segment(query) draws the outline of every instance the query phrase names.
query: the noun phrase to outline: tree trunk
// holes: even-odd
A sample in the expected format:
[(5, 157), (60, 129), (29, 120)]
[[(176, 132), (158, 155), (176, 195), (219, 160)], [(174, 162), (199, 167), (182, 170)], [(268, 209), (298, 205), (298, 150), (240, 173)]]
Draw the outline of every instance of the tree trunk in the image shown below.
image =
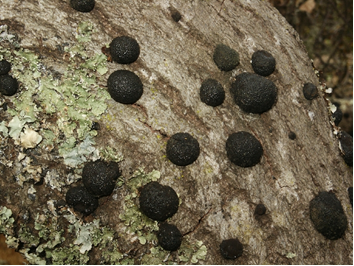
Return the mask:
[[(2, 209), (0, 231), (6, 235), (8, 244), (19, 249), (30, 263), (134, 263), (267, 264), (352, 264), (352, 213), (347, 190), (352, 185), (352, 168), (347, 166), (341, 156), (338, 139), (334, 133), (327, 100), (300, 37), (279, 13), (265, 1), (228, 0), (210, 1), (97, 1), (92, 12), (82, 13), (70, 7), (69, 0), (53, 1), (41, 0), (16, 1), (0, 0), (1, 47), (0, 55), (12, 63), (11, 75), (18, 79), (21, 88), (15, 96), (1, 96), (0, 116), (2, 121), (0, 161), (0, 205)], [(261, 114), (246, 113), (236, 105), (230, 92), (231, 82), (243, 71), (254, 73), (250, 62), (255, 50), (266, 50), (276, 58), (276, 71), (266, 78), (273, 81), (278, 90), (277, 102), (270, 110)], [(137, 195), (139, 185), (155, 179), (173, 188), (179, 194), (180, 204), (178, 211), (168, 222), (177, 226), (184, 236), (181, 248), (170, 254), (157, 246), (156, 236), (157, 224), (140, 214)], [(81, 183), (81, 172), (84, 162), (101, 158), (119, 159), (120, 154), (125, 158), (119, 163), (122, 174), (112, 195), (99, 199), (99, 208), (86, 218), (65, 204), (65, 195), (70, 187)], [(328, 240), (316, 230), (310, 218), (309, 203), (321, 191), (333, 191), (341, 203), (348, 221), (348, 228), (339, 240)], [(228, 135), (240, 131), (250, 132), (261, 142), (264, 152), (259, 164), (246, 168), (234, 165), (227, 157), (225, 146)], [(106, 92), (107, 80), (112, 71), (125, 68), (139, 75), (144, 87), (143, 95), (134, 105), (116, 103)], [(176, 166), (166, 158), (166, 142), (176, 132), (188, 132), (198, 140), (201, 152), (197, 160), (189, 166)], [(136, 39), (140, 46), (140, 56), (136, 62), (126, 65), (106, 61), (101, 50), (116, 37), (125, 34)], [(217, 107), (208, 106), (200, 101), (199, 92), (202, 81), (209, 78), (217, 79), (223, 86), (227, 94), (224, 103)], [(239, 52), (241, 62), (234, 70), (227, 72), (219, 70), (213, 60), (214, 49), (220, 42)], [(237, 237), (243, 245), (243, 255), (235, 260), (225, 260), (220, 253), (219, 246), (222, 240)], [(304, 99), (302, 88), (308, 81), (319, 87), (319, 97), (311, 101)], [(43, 139), (32, 149), (23, 139), (30, 136), (26, 129), (33, 129)], [(264, 204), (267, 210), (264, 216), (254, 216), (255, 206), (260, 203)], [(101, 126), (99, 130), (88, 131), (93, 120)], [(181, 18), (177, 23), (171, 16), (180, 12)], [(297, 135), (294, 141), (288, 137), (291, 131)], [(93, 109), (85, 107), (84, 96)]]

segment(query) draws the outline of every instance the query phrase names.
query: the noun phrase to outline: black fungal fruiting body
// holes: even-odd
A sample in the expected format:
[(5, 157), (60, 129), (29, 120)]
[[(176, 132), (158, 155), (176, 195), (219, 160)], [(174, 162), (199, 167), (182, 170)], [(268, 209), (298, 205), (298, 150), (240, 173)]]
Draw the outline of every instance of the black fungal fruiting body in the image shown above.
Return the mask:
[(348, 190), (348, 194), (351, 206), (353, 207), (353, 187), (349, 187)]
[(236, 81), (232, 83), (231, 87), (231, 91), (234, 96), (234, 101), (243, 111), (251, 113), (255, 113), (259, 114), (267, 111), (272, 108), (277, 98), (277, 88), (273, 82), (263, 77), (256, 74), (248, 73), (243, 73), (235, 77)]
[(252, 67), (256, 74), (263, 76), (268, 76), (274, 72), (276, 63), (275, 58), (268, 52), (263, 50), (259, 50), (252, 54)]
[(220, 251), (222, 256), (226, 259), (235, 259), (243, 255), (243, 246), (241, 242), (236, 238), (237, 239), (233, 239), (223, 240), (221, 244), (220, 245)]
[(296, 134), (294, 132), (290, 131), (288, 135), (289, 139), (294, 140), (296, 139)]
[(303, 92), (304, 96), (307, 100), (311, 100), (315, 99), (318, 95), (318, 91), (316, 86), (314, 84), (310, 83), (306, 83), (305, 85), (304, 83)]
[(349, 166), (353, 166), (353, 138), (347, 133), (343, 131), (342, 130), (340, 137), (340, 143), (342, 152), (342, 156), (344, 159), (345, 163)]
[(234, 69), (239, 63), (239, 54), (233, 49), (226, 45), (222, 44), (218, 44), (214, 50), (213, 59), (218, 68), (223, 71), (230, 71)]
[(234, 133), (229, 136), (226, 143), (226, 147), (227, 155), (231, 162), (239, 166), (244, 167), (250, 167), (255, 165), (259, 163), (261, 158), (263, 154), (263, 149), (261, 144), (253, 135), (249, 133), (244, 131), (239, 131), (241, 132)]
[(123, 64), (129, 64), (135, 62), (139, 56), (140, 52), (140, 47), (136, 40), (128, 36), (121, 36), (113, 39), (113, 40), (110, 44), (110, 54), (113, 60), (118, 63)]
[(179, 199), (175, 191), (170, 187), (161, 185), (157, 182), (150, 182), (142, 188), (139, 198), (140, 208), (143, 213), (151, 219), (159, 221), (163, 221), (172, 216), (177, 212), (179, 204)]
[(3, 75), (0, 75), (0, 93), (1, 93), (6, 96), (11, 96), (15, 94), (17, 92), (18, 88), (18, 83), (16, 79), (7, 74)]
[(70, 5), (76, 10), (82, 12), (88, 12), (92, 11), (95, 5), (95, 0), (70, 0)]
[(178, 22), (182, 17), (179, 11), (175, 9), (171, 9), (171, 15), (172, 19), (176, 22)]
[(225, 96), (225, 92), (222, 86), (217, 80), (211, 79), (206, 79), (202, 84), (200, 90), (200, 95), (201, 101), (207, 104), (207, 105), (215, 107), (222, 104), (224, 102)]
[(335, 240), (343, 236), (347, 227), (347, 220), (340, 202), (335, 195), (335, 194), (327, 192), (320, 192), (318, 196), (311, 200), (310, 205), (310, 217), (314, 225), (315, 229), (328, 239)]
[(126, 70), (119, 70), (112, 73), (109, 77), (107, 82), (108, 90), (112, 98), (116, 101), (120, 103), (127, 104), (132, 104), (139, 100), (143, 92), (143, 85), (140, 79), (137, 75), (130, 71)]
[(116, 181), (121, 174), (117, 163), (115, 162), (106, 163), (106, 162), (98, 160), (98, 161), (86, 163), (83, 169), (82, 176), (83, 182), (88, 191), (92, 194), (97, 197), (107, 196), (111, 194), (115, 187)]
[(8, 73), (11, 69), (11, 65), (8, 61), (4, 60), (1, 60), (0, 63), (0, 75), (4, 75)]
[(97, 198), (90, 194), (84, 186), (79, 186), (81, 187), (73, 187), (69, 189), (66, 195), (66, 201), (69, 206), (73, 206), (74, 210), (83, 213), (84, 215), (88, 215), (95, 211), (96, 210), (98, 206), (98, 202)]
[(166, 154), (168, 159), (173, 163), (179, 166), (185, 166), (193, 163), (198, 157), (200, 153), (200, 149), (198, 141), (194, 138), (188, 133), (176, 133), (168, 140), (166, 148)]
[(332, 116), (334, 120), (335, 125), (338, 126), (342, 119), (343, 115), (343, 114), (340, 108), (339, 109), (340, 105), (337, 103), (332, 103), (336, 106), (336, 110), (332, 115)]
[(182, 241), (182, 235), (178, 228), (175, 225), (164, 223), (160, 226), (157, 236), (158, 240), (158, 244), (165, 250), (169, 251), (173, 251), (177, 250), (180, 246)]
[(266, 212), (266, 207), (262, 204), (258, 204), (255, 209), (255, 214), (258, 215), (264, 215)]

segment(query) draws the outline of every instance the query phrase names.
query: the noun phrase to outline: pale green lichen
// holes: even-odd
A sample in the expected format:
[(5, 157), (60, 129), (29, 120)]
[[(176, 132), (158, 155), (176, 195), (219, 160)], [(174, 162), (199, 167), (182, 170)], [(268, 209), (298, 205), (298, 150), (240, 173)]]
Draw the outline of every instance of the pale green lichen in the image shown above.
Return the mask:
[(12, 216), (12, 211), (4, 206), (1, 206), (0, 209), (0, 234), (4, 234), (7, 235), (12, 229), (14, 221), (14, 219)]

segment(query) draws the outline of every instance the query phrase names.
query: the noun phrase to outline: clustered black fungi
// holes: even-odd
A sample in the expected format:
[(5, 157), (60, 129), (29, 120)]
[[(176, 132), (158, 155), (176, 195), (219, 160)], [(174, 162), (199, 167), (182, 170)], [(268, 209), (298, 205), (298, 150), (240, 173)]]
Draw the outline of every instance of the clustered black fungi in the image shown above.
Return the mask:
[(353, 187), (349, 187), (348, 190), (348, 194), (351, 206), (353, 207)]
[(266, 206), (265, 208), (264, 204), (258, 204), (255, 209), (255, 214), (258, 215), (264, 215), (266, 212)]
[(251, 113), (255, 113), (259, 114), (267, 111), (272, 108), (277, 98), (277, 88), (273, 82), (263, 77), (256, 74), (248, 73), (243, 73), (235, 77), (236, 81), (232, 83), (231, 87), (231, 91), (234, 96), (234, 101), (243, 111)]
[(226, 147), (227, 155), (231, 162), (239, 166), (244, 167), (250, 167), (255, 165), (259, 163), (261, 158), (263, 154), (263, 149), (261, 144), (253, 135), (249, 133), (244, 131), (239, 131), (241, 132), (234, 133), (229, 136), (226, 143)]
[(172, 216), (177, 212), (179, 204), (179, 199), (175, 191), (169, 186), (165, 186), (158, 183), (154, 181), (149, 183), (142, 188), (140, 194), (139, 198), (140, 208), (143, 213), (151, 219), (159, 221), (163, 221)]
[(223, 71), (230, 71), (234, 69), (239, 63), (239, 54), (233, 49), (226, 45), (222, 44), (218, 44), (214, 50), (213, 59), (218, 68)]
[(88, 12), (92, 11), (95, 5), (95, 0), (70, 0), (70, 5), (76, 10), (82, 12)]
[(303, 88), (303, 92), (304, 96), (307, 100), (311, 100), (315, 99), (318, 95), (318, 91), (316, 86), (314, 84), (310, 83), (305, 83), (307, 84), (304, 84)]
[(294, 140), (296, 139), (296, 134), (294, 132), (290, 131), (288, 135), (289, 139)]
[(4, 75), (8, 73), (11, 69), (11, 65), (8, 61), (4, 59), (5, 60), (1, 60), (0, 63), (0, 75)]
[(353, 166), (353, 138), (349, 134), (344, 131), (342, 131), (340, 137), (340, 143), (342, 150), (342, 156), (344, 159), (345, 163), (349, 166)]
[(213, 79), (208, 79), (204, 81), (203, 82), (200, 89), (200, 95), (201, 101), (210, 106), (216, 107), (216, 106), (220, 105), (224, 102), (225, 96), (225, 92), (222, 86), (217, 80)]
[(143, 92), (143, 85), (140, 79), (137, 75), (130, 71), (126, 70), (117, 70), (110, 75), (107, 82), (108, 90), (112, 98), (116, 101), (120, 103), (127, 104), (132, 104), (139, 100)]
[(337, 103), (332, 103), (336, 106), (336, 110), (332, 115), (332, 116), (334, 120), (335, 125), (338, 126), (342, 119), (343, 115), (342, 110), (341, 112), (340, 105)]
[(263, 50), (259, 50), (252, 54), (252, 67), (256, 74), (263, 76), (268, 76), (274, 72), (276, 63), (275, 58), (268, 52)]
[(118, 164), (115, 162), (106, 163), (106, 162), (99, 160), (94, 162), (90, 162), (86, 163), (83, 169), (82, 176), (83, 182), (88, 191), (93, 195), (97, 197), (107, 196), (111, 194), (115, 187), (116, 181), (121, 174), (119, 168)]
[(188, 133), (176, 133), (168, 140), (166, 148), (166, 154), (168, 159), (173, 163), (179, 166), (185, 166), (193, 163), (198, 157), (200, 153), (200, 149), (198, 141), (194, 138)]
[(243, 246), (241, 242), (236, 238), (237, 239), (233, 239), (223, 240), (221, 244), (220, 245), (220, 251), (222, 256), (226, 259), (235, 259), (243, 255)]
[(182, 241), (182, 235), (180, 231), (176, 226), (171, 224), (163, 223), (160, 227), (158, 233), (157, 232), (158, 243), (163, 249), (169, 251), (173, 251), (177, 250), (180, 246)]
[(10, 96), (14, 95), (17, 91), (19, 86), (17, 80), (11, 76), (7, 74), (3, 75), (0, 75), (0, 93), (1, 93), (6, 96)]
[(66, 201), (69, 206), (73, 206), (74, 210), (83, 213), (84, 215), (88, 215), (95, 211), (97, 209), (98, 205), (98, 199), (88, 192), (88, 190), (83, 186), (79, 186), (77, 187), (73, 187), (69, 189), (66, 195)]
[(347, 227), (347, 219), (340, 202), (334, 194), (329, 192), (320, 192), (315, 198), (311, 200), (310, 205), (310, 218), (314, 225), (315, 229), (328, 239), (335, 240), (343, 236)]
[(128, 36), (121, 36), (113, 39), (109, 46), (111, 56), (114, 61), (121, 64), (129, 64), (135, 62), (139, 56), (140, 52), (140, 47), (136, 40)]

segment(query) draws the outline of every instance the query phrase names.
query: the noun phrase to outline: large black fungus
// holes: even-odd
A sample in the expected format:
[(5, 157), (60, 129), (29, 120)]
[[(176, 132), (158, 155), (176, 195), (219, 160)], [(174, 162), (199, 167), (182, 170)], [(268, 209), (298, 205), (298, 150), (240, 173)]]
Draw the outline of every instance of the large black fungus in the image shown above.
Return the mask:
[(214, 50), (213, 59), (218, 68), (223, 71), (230, 71), (234, 69), (239, 63), (239, 54), (233, 49), (226, 45), (222, 44), (218, 44)]
[(139, 198), (140, 206), (141, 211), (147, 216), (152, 219), (159, 221), (163, 221), (172, 216), (177, 212), (179, 204), (179, 199), (175, 191), (169, 186), (165, 186), (161, 185), (157, 182), (150, 182), (142, 188)]
[(310, 218), (314, 225), (315, 229), (328, 239), (335, 240), (343, 236), (347, 227), (347, 219), (340, 202), (334, 194), (329, 192), (320, 192), (318, 196), (311, 200), (310, 205)]
[(0, 93), (1, 93), (6, 96), (10, 96), (14, 95), (17, 91), (19, 86), (17, 80), (11, 76), (7, 74), (3, 75), (0, 75)]
[(353, 187), (349, 187), (348, 190), (348, 194), (351, 206), (353, 207)]
[(179, 11), (174, 8), (171, 8), (170, 11), (171, 11), (171, 15), (172, 19), (176, 22), (178, 22), (182, 17)]
[(136, 40), (128, 36), (121, 36), (113, 39), (113, 40), (110, 44), (110, 54), (113, 60), (118, 63), (123, 64), (129, 64), (135, 62), (139, 56), (140, 52), (140, 47)]
[(70, 0), (70, 5), (76, 10), (82, 12), (88, 12), (92, 11), (95, 5), (95, 0)]
[(235, 77), (236, 81), (232, 83), (231, 88), (231, 92), (233, 93), (235, 102), (243, 111), (251, 113), (255, 113), (260, 114), (267, 111), (272, 108), (277, 98), (277, 88), (273, 82), (263, 77), (256, 74), (248, 73), (243, 73)]
[(1, 60), (0, 63), (0, 75), (4, 75), (8, 73), (11, 69), (11, 64), (7, 61), (4, 59), (5, 60)]
[(167, 158), (173, 163), (179, 166), (185, 166), (193, 163), (198, 157), (200, 153), (200, 149), (198, 141), (194, 138), (188, 133), (176, 133), (169, 139), (167, 143), (166, 150)]
[(98, 161), (86, 163), (83, 169), (82, 176), (83, 182), (88, 191), (96, 197), (107, 196), (111, 194), (115, 187), (116, 181), (121, 174), (119, 168), (118, 164), (115, 162), (106, 163), (106, 162), (99, 160)]
[(261, 158), (263, 154), (263, 149), (261, 144), (253, 135), (249, 133), (244, 131), (239, 131), (241, 132), (234, 133), (229, 136), (226, 143), (226, 147), (227, 155), (231, 162), (239, 166), (244, 167), (250, 167), (255, 165), (259, 163)]
[(130, 71), (126, 70), (117, 70), (110, 75), (107, 82), (108, 90), (112, 98), (116, 101), (120, 103), (127, 104), (132, 104), (139, 100), (143, 92), (143, 85), (140, 79), (137, 75)]
[(88, 215), (95, 211), (97, 209), (98, 205), (98, 199), (88, 192), (88, 191), (84, 186), (81, 186), (77, 187), (73, 187), (69, 189), (66, 195), (66, 201), (69, 206), (73, 206), (74, 210), (83, 213), (84, 215)]
[(211, 79), (206, 79), (202, 84), (200, 90), (200, 95), (201, 101), (205, 103), (210, 106), (214, 107), (222, 104), (225, 98), (225, 92), (222, 86), (217, 80)]
[(336, 106), (336, 110), (332, 115), (335, 125), (338, 126), (342, 119), (343, 115), (343, 114), (340, 108), (340, 104), (338, 103), (332, 103)]
[(318, 91), (316, 86), (314, 84), (310, 83), (305, 83), (307, 84), (304, 84), (303, 88), (303, 92), (304, 96), (307, 100), (311, 100), (315, 99), (318, 95)]
[(266, 212), (266, 206), (265, 208), (264, 204), (258, 204), (255, 209), (255, 215), (264, 215)]
[(236, 238), (237, 239), (233, 239), (223, 240), (221, 244), (220, 245), (220, 251), (222, 256), (226, 259), (235, 259), (243, 255), (243, 246), (241, 242)]
[(259, 50), (252, 54), (252, 67), (256, 74), (263, 76), (268, 76), (274, 72), (276, 63), (275, 58), (268, 52), (263, 50)]
[(353, 166), (353, 138), (349, 134), (344, 131), (342, 131), (340, 137), (340, 143), (342, 152), (342, 156), (344, 159), (345, 163), (349, 166)]
[(158, 240), (158, 244), (165, 250), (169, 251), (173, 251), (177, 250), (180, 246), (182, 241), (182, 235), (178, 228), (175, 225), (164, 223), (160, 226), (157, 236)]

